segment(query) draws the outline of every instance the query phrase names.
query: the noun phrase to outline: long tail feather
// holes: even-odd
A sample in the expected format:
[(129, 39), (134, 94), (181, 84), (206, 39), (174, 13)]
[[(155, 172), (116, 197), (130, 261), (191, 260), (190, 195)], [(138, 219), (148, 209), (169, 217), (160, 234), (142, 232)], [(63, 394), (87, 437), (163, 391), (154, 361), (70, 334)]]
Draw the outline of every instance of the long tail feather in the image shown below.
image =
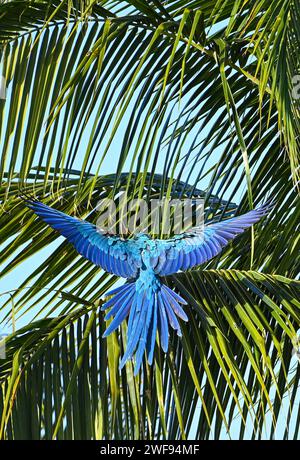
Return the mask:
[(104, 333), (104, 338), (116, 330), (123, 320), (129, 316), (128, 320), (127, 335), (127, 347), (120, 363), (120, 369), (124, 366), (126, 362), (135, 355), (135, 362), (134, 375), (138, 373), (141, 366), (145, 350), (150, 366), (153, 362), (156, 337), (158, 331), (162, 350), (167, 353), (169, 337), (169, 326), (175, 330), (178, 336), (182, 336), (180, 325), (178, 318), (187, 321), (188, 319), (180, 304), (186, 304), (184, 299), (168, 287), (162, 284), (160, 280), (152, 273), (148, 273), (134, 282), (127, 283), (120, 287), (109, 292), (108, 295), (114, 295), (102, 306), (102, 310), (110, 308), (105, 318), (107, 320), (113, 316), (113, 319)]
[(157, 308), (158, 310), (157, 301), (157, 296), (155, 296), (153, 308), (152, 326), (152, 330), (150, 330), (148, 335), (147, 342), (147, 356), (148, 362), (151, 366), (153, 362), (156, 337), (157, 325)]

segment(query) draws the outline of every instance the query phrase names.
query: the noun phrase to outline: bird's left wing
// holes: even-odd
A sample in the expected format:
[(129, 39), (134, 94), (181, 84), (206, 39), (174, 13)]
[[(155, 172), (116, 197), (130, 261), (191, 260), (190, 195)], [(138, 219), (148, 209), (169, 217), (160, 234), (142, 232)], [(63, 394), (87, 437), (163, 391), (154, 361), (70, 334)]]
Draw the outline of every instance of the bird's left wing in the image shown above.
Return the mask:
[(50, 207), (38, 201), (29, 199), (31, 200), (25, 200), (27, 206), (35, 212), (41, 219), (67, 239), (73, 245), (77, 252), (92, 262), (106, 271), (121, 277), (128, 278), (135, 277), (141, 264), (141, 252), (133, 240), (123, 240), (118, 236), (110, 236), (99, 232), (94, 224), (87, 221), (72, 217), (64, 213)]
[(151, 259), (151, 264), (156, 274), (164, 276), (177, 272), (180, 270), (185, 270), (204, 263), (216, 256), (227, 244), (239, 234), (260, 220), (270, 209), (270, 204), (266, 205), (251, 211), (243, 215), (205, 226), (204, 229), (193, 228), (189, 231), (173, 237), (167, 240), (157, 240), (156, 247), (156, 252)]

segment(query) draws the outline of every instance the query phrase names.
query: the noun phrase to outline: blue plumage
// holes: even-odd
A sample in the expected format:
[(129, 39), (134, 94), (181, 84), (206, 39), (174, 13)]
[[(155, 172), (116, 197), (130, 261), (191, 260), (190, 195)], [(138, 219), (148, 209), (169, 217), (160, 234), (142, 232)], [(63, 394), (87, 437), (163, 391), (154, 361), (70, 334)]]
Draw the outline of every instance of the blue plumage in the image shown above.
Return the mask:
[(182, 307), (186, 304), (185, 300), (162, 282), (160, 277), (168, 275), (200, 265), (214, 257), (236, 236), (255, 223), (268, 212), (269, 205), (262, 207), (237, 217), (205, 226), (204, 231), (196, 228), (167, 240), (153, 239), (144, 234), (137, 235), (131, 239), (124, 240), (117, 236), (106, 235), (98, 231), (94, 224), (74, 218), (34, 200), (27, 200), (26, 204), (43, 220), (67, 239), (81, 255), (108, 272), (128, 280), (124, 285), (108, 292), (106, 296), (112, 296), (102, 307), (103, 311), (111, 308), (104, 319), (113, 319), (104, 333), (105, 337), (114, 331), (128, 316), (127, 348), (121, 361), (120, 368), (135, 354), (135, 375), (139, 371), (145, 350), (150, 366), (153, 361), (157, 330), (158, 330), (162, 349), (167, 353), (170, 325), (181, 337), (180, 319), (187, 322), (188, 318)]

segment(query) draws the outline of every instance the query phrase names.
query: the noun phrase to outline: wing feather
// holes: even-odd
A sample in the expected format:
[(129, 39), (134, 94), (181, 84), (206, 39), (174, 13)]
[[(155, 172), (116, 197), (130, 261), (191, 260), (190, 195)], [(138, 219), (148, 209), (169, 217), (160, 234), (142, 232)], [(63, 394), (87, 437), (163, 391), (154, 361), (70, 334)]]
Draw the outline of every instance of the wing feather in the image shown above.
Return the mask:
[(139, 267), (141, 263), (141, 257), (133, 240), (123, 240), (117, 236), (109, 236), (98, 231), (96, 226), (89, 222), (75, 218), (35, 200), (26, 200), (27, 206), (35, 212), (41, 219), (67, 239), (81, 255), (102, 268), (106, 271), (125, 278), (130, 278), (136, 276)]
[[(250, 227), (268, 213), (272, 205), (268, 204), (239, 216), (223, 221), (205, 226), (203, 231), (198, 228), (194, 228), (180, 235), (177, 235), (168, 240), (157, 240), (157, 247), (161, 247), (161, 251), (159, 251), (158, 258), (159, 263), (153, 266), (156, 273), (162, 276), (169, 275), (175, 273), (179, 270), (185, 270), (206, 262), (217, 255), (230, 241)], [(175, 252), (176, 263), (170, 263), (169, 254), (173, 257)]]

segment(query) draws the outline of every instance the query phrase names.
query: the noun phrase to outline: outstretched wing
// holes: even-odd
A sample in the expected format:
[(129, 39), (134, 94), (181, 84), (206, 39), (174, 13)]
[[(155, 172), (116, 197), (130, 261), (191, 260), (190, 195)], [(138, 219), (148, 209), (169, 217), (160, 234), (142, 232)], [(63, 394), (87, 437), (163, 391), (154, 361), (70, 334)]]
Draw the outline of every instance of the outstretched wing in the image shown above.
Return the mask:
[(178, 272), (180, 270), (185, 270), (201, 264), (209, 260), (215, 256), (233, 239), (239, 234), (260, 220), (270, 209), (270, 205), (266, 205), (240, 216), (216, 223), (208, 225), (201, 229), (194, 228), (189, 231), (167, 240), (157, 240), (157, 249), (151, 260), (151, 264), (156, 273), (163, 276)]
[(117, 236), (110, 236), (100, 233), (95, 225), (89, 222), (72, 217), (64, 213), (50, 207), (38, 201), (30, 200), (26, 200), (26, 205), (30, 208), (44, 221), (63, 236), (73, 245), (77, 252), (92, 262), (106, 271), (121, 277), (128, 278), (135, 277), (141, 264), (141, 252), (136, 244), (134, 240), (123, 240)]

